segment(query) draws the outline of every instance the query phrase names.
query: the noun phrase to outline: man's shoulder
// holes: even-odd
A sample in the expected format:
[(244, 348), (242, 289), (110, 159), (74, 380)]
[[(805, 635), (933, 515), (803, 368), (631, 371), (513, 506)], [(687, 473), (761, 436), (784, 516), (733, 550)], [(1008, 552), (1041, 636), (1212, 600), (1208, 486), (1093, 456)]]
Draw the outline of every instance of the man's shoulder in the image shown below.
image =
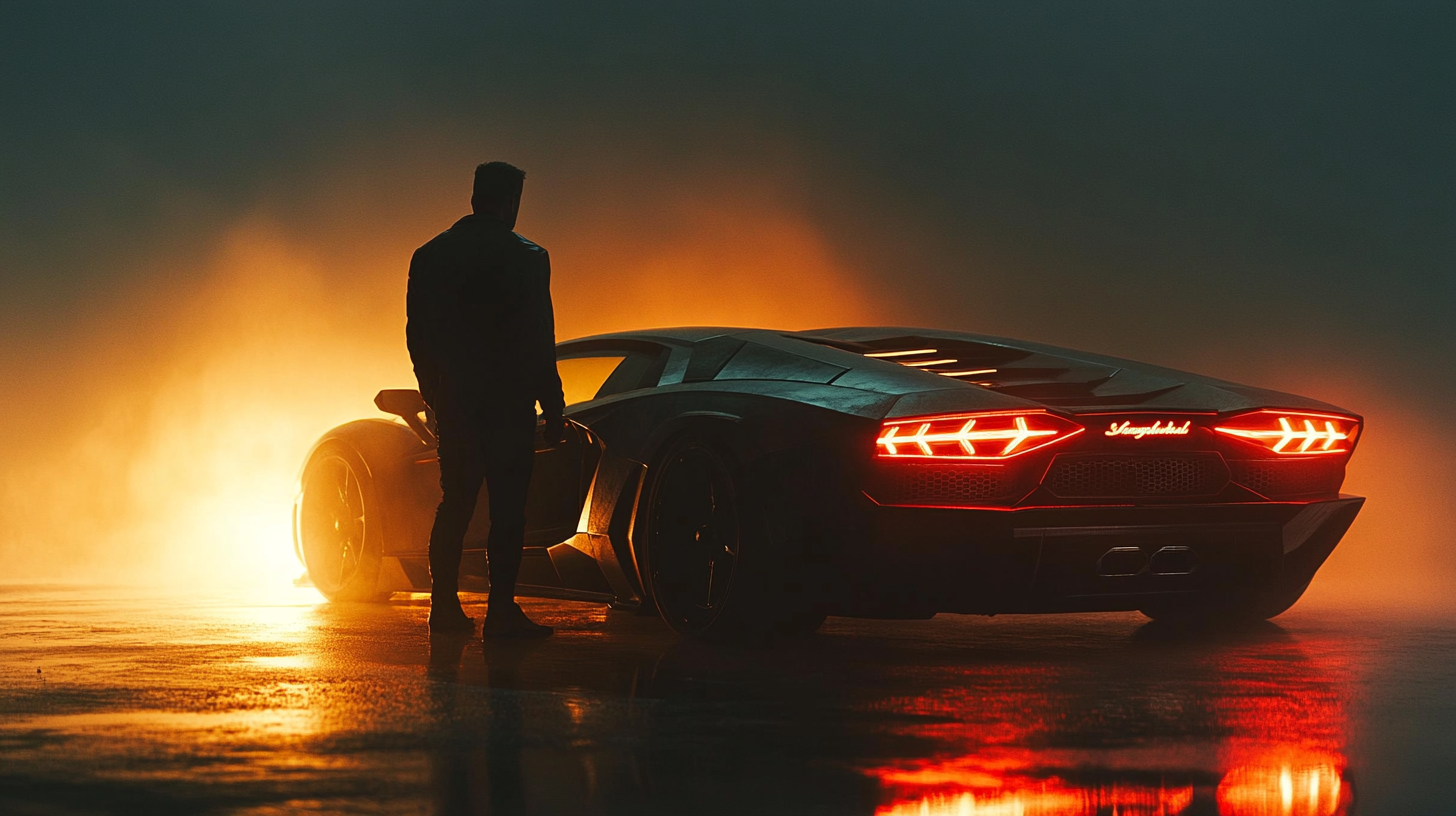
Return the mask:
[(535, 253), (539, 253), (543, 255), (547, 254), (547, 250), (540, 245), (528, 239), (516, 231), (511, 233), (523, 248), (529, 252)]
[(417, 248), (413, 254), (414, 260), (427, 259), (449, 249), (451, 245), (458, 243), (461, 237), (455, 227), (451, 227), (435, 236)]
[(416, 249), (411, 260), (412, 273), (425, 274), (476, 267), (480, 264), (501, 264), (503, 269), (509, 269), (523, 263), (533, 265), (550, 261), (545, 248), (497, 222), (485, 222), (467, 218), (462, 220)]

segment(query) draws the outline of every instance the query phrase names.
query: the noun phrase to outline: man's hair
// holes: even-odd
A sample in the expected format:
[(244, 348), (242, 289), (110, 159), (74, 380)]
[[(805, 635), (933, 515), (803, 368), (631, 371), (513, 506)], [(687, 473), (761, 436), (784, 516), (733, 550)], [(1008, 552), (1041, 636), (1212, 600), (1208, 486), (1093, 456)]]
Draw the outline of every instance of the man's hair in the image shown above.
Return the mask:
[(496, 208), (507, 204), (520, 197), (526, 175), (524, 171), (506, 162), (494, 161), (478, 165), (475, 171), (473, 189), (472, 204), (477, 210), (481, 207)]

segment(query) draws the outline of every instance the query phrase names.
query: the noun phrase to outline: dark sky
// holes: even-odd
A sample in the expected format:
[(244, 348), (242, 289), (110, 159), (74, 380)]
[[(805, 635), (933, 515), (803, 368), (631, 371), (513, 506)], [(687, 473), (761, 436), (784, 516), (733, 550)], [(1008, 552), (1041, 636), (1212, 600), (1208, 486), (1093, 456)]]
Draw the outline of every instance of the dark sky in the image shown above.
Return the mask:
[(64, 311), (82, 288), (109, 285), (119, 259), (197, 238), (289, 184), (301, 185), (364, 148), (406, 156), (447, 135), (525, 146), (533, 170), (622, 171), (707, 162), (749, 168), (771, 144), (792, 155), (806, 209), (844, 252), (874, 272), (934, 283), (941, 294), (927, 316), (951, 321), (962, 301), (993, 301), (1009, 309), (992, 330), (1043, 335), (1066, 318), (1078, 324), (1058, 340), (1099, 325), (1117, 334), (1152, 333), (1178, 346), (1248, 325), (1301, 343), (1352, 334), (1376, 345), (1409, 344), (1425, 370), (1450, 356), (1456, 333), (1447, 317), (1456, 301), (1456, 7), (1451, 4), (1083, 3), (751, 4), (436, 4), (216, 3), (82, 4), (5, 4), (0, 21), (0, 264), (4, 303)]
[[(1172, 3), (1164, 2), (848, 3), (157, 3), (137, 4), (37, 2), (0, 5), (0, 374), (46, 351), (121, 324), (142, 281), (163, 301), (206, 273), (198, 258), (232, 225), (261, 209), (288, 228), (334, 234), (410, 220), (411, 202), (431, 198), (430, 217), (464, 208), (463, 179), (473, 161), (508, 156), (532, 174), (527, 213), (556, 215), (533, 236), (562, 241), (592, 229), (626, 232), (676, 184), (708, 199), (734, 179), (766, 179), (775, 203), (809, 222), (845, 266), (895, 300), (894, 318), (1085, 347), (1346, 402), (1375, 418), (1435, 423), (1452, 397), (1456, 320), (1456, 3)], [(421, 220), (400, 243), (402, 254), (447, 224)], [(21, 375), (6, 404), (42, 399)], [(645, 224), (632, 240), (650, 248), (655, 230)], [(559, 286), (592, 270), (560, 268)], [(1455, 483), (1451, 464), (1438, 465), (1442, 485)], [(738, 191), (731, 207), (756, 206)]]

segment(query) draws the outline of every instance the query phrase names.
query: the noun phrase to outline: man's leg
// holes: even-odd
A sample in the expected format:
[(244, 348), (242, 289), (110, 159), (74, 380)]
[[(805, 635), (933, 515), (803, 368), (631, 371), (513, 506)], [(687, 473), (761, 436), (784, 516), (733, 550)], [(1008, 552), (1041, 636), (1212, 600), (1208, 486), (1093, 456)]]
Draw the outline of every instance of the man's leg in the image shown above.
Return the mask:
[(491, 525), (487, 547), (490, 583), (486, 635), (538, 636), (550, 634), (552, 629), (531, 623), (513, 600), (521, 563), (526, 521), (526, 504), (535, 455), (535, 413), (533, 407), (523, 411), (517, 411), (492, 423), (489, 436), (483, 443), (485, 475), (490, 503)]
[(473, 631), (474, 622), (462, 612), (458, 598), (458, 583), (463, 540), (474, 512), (484, 475), (479, 439), (475, 429), (465, 422), (439, 420), (439, 458), (442, 499), (437, 509), (429, 543), (429, 559), (432, 583), (430, 624), (432, 631)]

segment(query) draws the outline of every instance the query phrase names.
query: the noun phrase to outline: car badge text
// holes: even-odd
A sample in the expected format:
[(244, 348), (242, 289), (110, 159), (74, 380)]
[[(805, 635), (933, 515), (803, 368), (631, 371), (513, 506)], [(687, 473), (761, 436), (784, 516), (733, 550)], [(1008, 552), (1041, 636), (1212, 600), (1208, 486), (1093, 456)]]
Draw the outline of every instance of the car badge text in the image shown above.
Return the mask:
[(1171, 421), (1165, 423), (1159, 420), (1150, 425), (1133, 425), (1131, 421), (1113, 422), (1105, 433), (1107, 437), (1128, 436), (1140, 440), (1147, 436), (1180, 436), (1190, 434), (1191, 420), (1179, 425)]

